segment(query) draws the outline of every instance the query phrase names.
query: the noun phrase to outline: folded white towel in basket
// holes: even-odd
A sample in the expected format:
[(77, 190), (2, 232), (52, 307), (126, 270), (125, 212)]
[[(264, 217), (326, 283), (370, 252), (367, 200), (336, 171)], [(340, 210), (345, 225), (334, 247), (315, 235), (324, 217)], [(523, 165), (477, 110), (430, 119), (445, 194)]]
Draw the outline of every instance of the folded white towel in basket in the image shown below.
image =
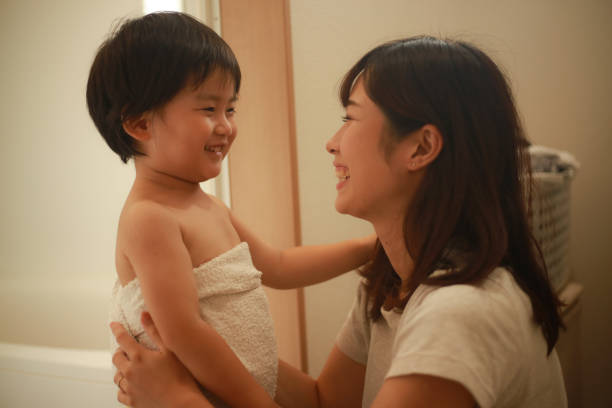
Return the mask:
[(534, 145), (529, 148), (533, 174), (533, 188), (531, 197), (531, 217), (530, 221), (533, 234), (539, 245), (547, 268), (550, 281), (555, 290), (561, 290), (565, 284), (569, 281), (571, 273), (570, 262), (570, 208), (571, 194), (570, 189), (572, 181), (580, 165), (573, 155), (567, 152), (547, 147)]
[(528, 150), (530, 154), (531, 158), (532, 171), (535, 172), (556, 173), (568, 171), (573, 175), (580, 168), (580, 164), (577, 160), (571, 153), (552, 148), (539, 145), (531, 145)]

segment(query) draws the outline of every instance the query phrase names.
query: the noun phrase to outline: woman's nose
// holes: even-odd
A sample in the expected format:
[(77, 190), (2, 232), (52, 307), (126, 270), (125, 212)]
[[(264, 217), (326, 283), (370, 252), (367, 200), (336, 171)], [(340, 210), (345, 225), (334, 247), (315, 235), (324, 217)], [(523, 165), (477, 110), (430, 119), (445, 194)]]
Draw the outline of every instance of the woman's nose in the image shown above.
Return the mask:
[(329, 153), (334, 155), (339, 153), (338, 132), (328, 140), (326, 144), (326, 149)]

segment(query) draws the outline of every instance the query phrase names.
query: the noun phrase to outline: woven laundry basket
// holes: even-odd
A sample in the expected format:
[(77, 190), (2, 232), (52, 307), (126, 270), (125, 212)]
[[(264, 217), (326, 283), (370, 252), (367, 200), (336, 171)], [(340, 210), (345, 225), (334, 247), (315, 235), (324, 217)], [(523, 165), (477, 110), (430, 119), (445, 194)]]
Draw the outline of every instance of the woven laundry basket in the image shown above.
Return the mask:
[(534, 236), (541, 248), (552, 286), (559, 292), (569, 280), (571, 274), (570, 261), (570, 188), (574, 173), (571, 169), (561, 172), (552, 173), (546, 172), (536, 172), (532, 173), (533, 185), (531, 200), (531, 225)]

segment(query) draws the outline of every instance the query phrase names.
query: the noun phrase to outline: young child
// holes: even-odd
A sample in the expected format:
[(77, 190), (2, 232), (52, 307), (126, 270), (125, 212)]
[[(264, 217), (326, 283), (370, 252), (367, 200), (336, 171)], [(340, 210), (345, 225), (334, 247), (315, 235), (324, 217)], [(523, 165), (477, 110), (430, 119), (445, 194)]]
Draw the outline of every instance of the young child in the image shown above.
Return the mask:
[[(229, 46), (213, 31), (190, 16), (180, 13), (155, 13), (127, 21), (102, 44), (92, 65), (87, 87), (87, 103), (93, 121), (111, 149), (125, 162), (133, 157), (136, 177), (119, 219), (116, 252), (117, 282), (113, 291), (111, 320), (121, 322), (141, 343), (155, 348), (140, 324), (141, 312), (146, 309), (154, 318), (164, 342), (200, 383), (207, 384), (206, 396), (217, 406), (252, 406), (275, 394), (278, 363), (272, 322), (261, 283), (278, 288), (292, 288), (320, 282), (364, 264), (374, 251), (374, 237), (326, 246), (305, 247), (282, 251), (271, 248), (246, 229), (219, 200), (203, 192), (198, 183), (216, 177), (237, 133), (234, 117), (241, 76), (237, 61)], [(262, 393), (241, 394), (240, 386), (255, 381)]]

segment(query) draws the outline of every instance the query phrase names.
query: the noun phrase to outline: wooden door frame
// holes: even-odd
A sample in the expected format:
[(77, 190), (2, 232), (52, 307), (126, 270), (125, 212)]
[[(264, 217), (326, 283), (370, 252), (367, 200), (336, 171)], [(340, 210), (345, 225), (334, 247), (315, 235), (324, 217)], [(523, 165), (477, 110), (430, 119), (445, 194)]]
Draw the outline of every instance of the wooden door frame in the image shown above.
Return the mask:
[[(220, 0), (221, 28), (222, 36), (234, 51), (241, 67), (242, 81), (237, 111), (238, 136), (229, 155), (230, 185), (232, 209), (245, 223), (271, 244), (284, 248), (301, 245), (301, 237), (297, 168), (292, 57), (289, 7), (288, 0)], [(302, 370), (307, 372), (307, 359), (303, 289), (280, 291), (266, 288), (270, 303), (279, 349), (279, 357)]]

